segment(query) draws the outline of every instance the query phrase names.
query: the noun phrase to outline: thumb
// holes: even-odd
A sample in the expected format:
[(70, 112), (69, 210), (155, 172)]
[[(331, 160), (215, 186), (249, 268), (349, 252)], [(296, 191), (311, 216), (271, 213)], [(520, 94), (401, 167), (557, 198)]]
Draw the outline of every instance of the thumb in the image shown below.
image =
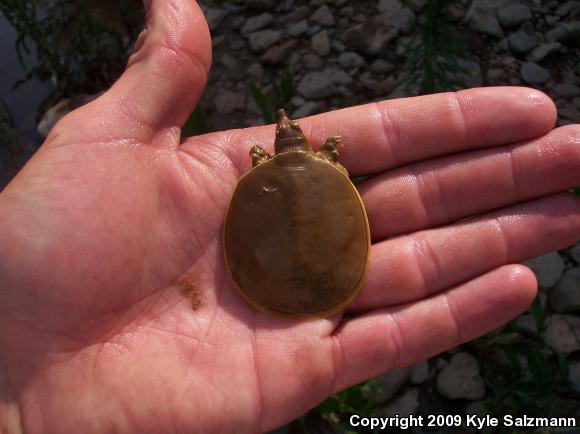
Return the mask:
[(139, 143), (166, 142), (177, 143), (180, 129), (197, 103), (204, 89), (211, 62), (211, 40), (207, 24), (200, 8), (194, 0), (144, 0), (148, 11), (145, 29), (137, 40), (134, 54), (130, 57), (127, 68), (110, 89), (94, 101), (77, 110), (57, 124), (49, 136), (47, 142), (62, 141), (70, 142), (103, 141), (123, 139), (128, 142)]

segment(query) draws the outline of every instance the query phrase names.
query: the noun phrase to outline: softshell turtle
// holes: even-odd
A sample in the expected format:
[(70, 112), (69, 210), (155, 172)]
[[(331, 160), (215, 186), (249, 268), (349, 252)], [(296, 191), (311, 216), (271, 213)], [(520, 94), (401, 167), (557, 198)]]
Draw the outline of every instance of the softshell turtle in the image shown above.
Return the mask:
[(227, 211), (224, 228), (224, 251), (227, 268), (235, 286), (244, 299), (259, 310), (281, 317), (294, 319), (330, 316), (345, 308), (357, 294), (362, 286), (370, 250), (370, 237), (368, 221), (362, 201), (345, 168), (338, 163), (340, 137), (334, 136), (326, 140), (319, 152), (314, 152), (297, 122), (290, 120), (282, 109), (278, 111), (279, 118), (276, 130), (275, 155), (271, 156), (261, 146), (255, 146), (249, 151), (254, 167), (241, 178), (234, 192)]

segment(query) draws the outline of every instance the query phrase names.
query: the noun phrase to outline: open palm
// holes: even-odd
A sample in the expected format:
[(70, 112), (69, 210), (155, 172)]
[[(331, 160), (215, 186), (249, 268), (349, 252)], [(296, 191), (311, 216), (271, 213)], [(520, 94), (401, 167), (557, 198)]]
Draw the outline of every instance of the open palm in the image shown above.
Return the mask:
[(148, 25), (126, 72), (108, 93), (62, 120), (33, 158), (0, 196), (0, 428), (24, 432), (79, 433), (257, 432), (271, 430), (306, 411), (332, 393), (377, 374), (434, 355), (495, 328), (526, 308), (534, 297), (537, 285), (531, 271), (514, 263), (570, 244), (580, 237), (580, 201), (568, 193), (557, 193), (580, 183), (580, 131), (576, 125), (551, 131), (556, 113), (550, 100), (539, 92), (522, 88), (487, 88), (359, 106), (300, 120), (301, 126), (316, 148), (329, 135), (342, 134), (345, 146), (340, 159), (352, 175), (377, 174), (359, 187), (369, 215), (373, 244), (366, 287), (348, 310), (357, 315), (296, 323), (269, 318), (247, 306), (232, 288), (222, 260), (221, 231), (225, 209), (238, 179), (250, 167), (249, 148), (257, 143), (272, 151), (274, 126), (214, 133), (179, 142), (180, 128), (202, 92), (211, 58), (209, 34), (198, 6), (187, 0), (152, 1)]

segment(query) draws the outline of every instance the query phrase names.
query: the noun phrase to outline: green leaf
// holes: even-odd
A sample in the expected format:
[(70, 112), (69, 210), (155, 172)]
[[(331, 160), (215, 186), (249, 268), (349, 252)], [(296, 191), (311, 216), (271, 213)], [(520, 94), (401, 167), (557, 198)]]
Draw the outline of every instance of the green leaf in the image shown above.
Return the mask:
[(532, 305), (532, 314), (535, 320), (538, 333), (540, 333), (544, 330), (545, 326), (546, 317), (546, 313), (542, 305), (539, 295), (537, 295)]
[(181, 131), (181, 139), (188, 137), (203, 134), (214, 131), (216, 131), (206, 117), (200, 104), (195, 108), (195, 109), (190, 115), (183, 127)]
[(262, 117), (267, 124), (274, 122), (270, 107), (269, 108), (268, 102), (265, 96), (262, 92), (253, 81), (249, 81), (248, 86), (250, 94), (254, 100), (259, 109), (261, 113)]

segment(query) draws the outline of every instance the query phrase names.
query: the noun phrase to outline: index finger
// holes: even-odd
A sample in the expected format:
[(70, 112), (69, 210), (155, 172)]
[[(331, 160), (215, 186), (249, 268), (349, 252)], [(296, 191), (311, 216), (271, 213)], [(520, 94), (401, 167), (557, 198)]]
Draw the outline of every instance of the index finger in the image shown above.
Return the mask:
[[(348, 170), (351, 175), (372, 174), (410, 163), (433, 157), (469, 150), (513, 143), (542, 135), (553, 128), (556, 117), (556, 109), (549, 97), (537, 90), (521, 87), (489, 87), (463, 90), (455, 93), (444, 93), (377, 102), (333, 111), (301, 119), (299, 123), (316, 150), (329, 135), (342, 135), (344, 145), (340, 152), (340, 161)], [(245, 170), (251, 165), (248, 158), (239, 159), (240, 152), (246, 155), (252, 145), (258, 144), (269, 151), (273, 150), (274, 125), (215, 133), (210, 141), (215, 143), (215, 139), (225, 139), (231, 161), (242, 162), (248, 166), (239, 169)]]

